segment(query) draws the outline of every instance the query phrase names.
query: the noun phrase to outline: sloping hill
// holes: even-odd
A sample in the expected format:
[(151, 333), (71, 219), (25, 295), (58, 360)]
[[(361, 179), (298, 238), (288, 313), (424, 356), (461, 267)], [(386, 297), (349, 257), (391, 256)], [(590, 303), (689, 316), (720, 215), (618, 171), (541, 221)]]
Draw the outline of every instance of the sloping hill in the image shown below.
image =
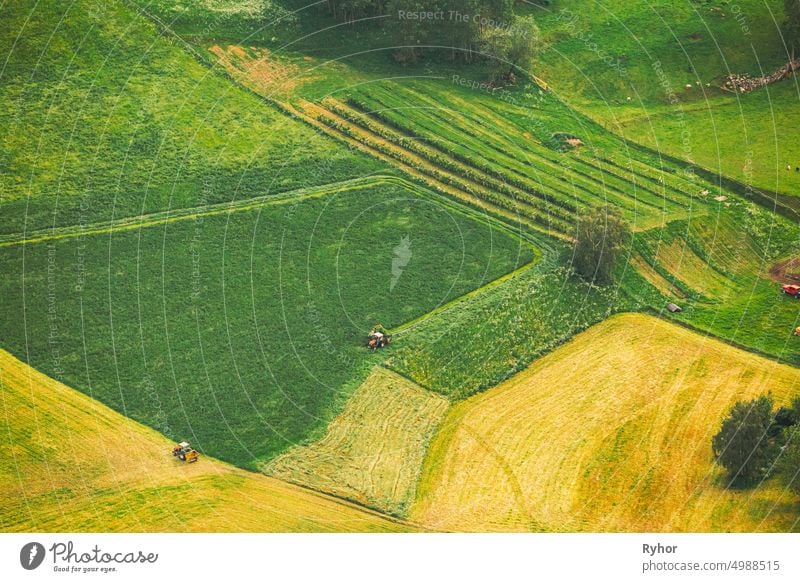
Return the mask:
[(771, 481), (751, 491), (726, 491), (724, 477), (712, 461), (710, 442), (728, 408), (736, 401), (771, 391), (778, 403), (785, 403), (800, 392), (800, 371), (733, 348), (650, 316), (631, 313), (606, 320), (496, 388), (467, 400), (452, 408), (431, 445), (415, 503), (410, 513), (411, 518), (438, 528), (471, 530), (626, 531), (784, 531), (797, 526), (798, 498)]
[(0, 531), (167, 531), (171, 532), (224, 531), (404, 531), (409, 527), (342, 501), (323, 496), (262, 475), (249, 473), (207, 457), (186, 466), (169, 455), (171, 442), (154, 431), (120, 415), (92, 399), (40, 373), (0, 349), (0, 393), (2, 404), (0, 455)]

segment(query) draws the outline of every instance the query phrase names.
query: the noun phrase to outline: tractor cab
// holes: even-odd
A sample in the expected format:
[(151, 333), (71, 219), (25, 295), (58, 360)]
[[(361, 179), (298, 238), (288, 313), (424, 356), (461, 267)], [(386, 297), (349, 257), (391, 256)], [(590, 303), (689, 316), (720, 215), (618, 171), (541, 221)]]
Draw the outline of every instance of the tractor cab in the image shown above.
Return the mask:
[(370, 332), (367, 337), (367, 342), (366, 346), (373, 351), (391, 344), (391, 336), (385, 333), (385, 331), (379, 323)]
[(794, 284), (787, 284), (782, 286), (782, 292), (796, 298), (800, 298), (800, 285)]
[(189, 444), (190, 443), (184, 441), (176, 444), (171, 453), (180, 460), (189, 463), (196, 462), (199, 456), (198, 452), (193, 449)]

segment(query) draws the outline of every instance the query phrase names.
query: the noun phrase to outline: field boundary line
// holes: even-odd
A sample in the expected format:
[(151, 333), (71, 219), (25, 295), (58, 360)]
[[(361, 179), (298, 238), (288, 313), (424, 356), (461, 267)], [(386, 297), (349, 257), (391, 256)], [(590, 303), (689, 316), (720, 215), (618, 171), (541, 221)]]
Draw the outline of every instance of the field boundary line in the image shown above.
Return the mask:
[(745, 345), (717, 334), (709, 330), (694, 325), (688, 321), (675, 318), (668, 318), (664, 317), (663, 309), (659, 309), (651, 306), (645, 306), (640, 310), (626, 313), (643, 313), (652, 315), (663, 320), (677, 325), (704, 337), (716, 340), (727, 345), (758, 356), (782, 365), (786, 365), (795, 368), (800, 368), (800, 364), (791, 360), (765, 352), (753, 347)]
[(234, 201), (211, 204), (206, 206), (185, 208), (140, 215), (135, 217), (127, 217), (107, 222), (82, 225), (73, 225), (51, 229), (39, 230), (28, 233), (14, 233), (0, 236), (0, 248), (84, 236), (100, 234), (117, 231), (133, 230), (204, 217), (252, 210), (260, 207), (283, 204), (324, 196), (333, 193), (355, 190), (385, 183), (390, 176), (378, 175), (363, 177), (317, 186), (302, 188), (277, 194), (266, 195)]

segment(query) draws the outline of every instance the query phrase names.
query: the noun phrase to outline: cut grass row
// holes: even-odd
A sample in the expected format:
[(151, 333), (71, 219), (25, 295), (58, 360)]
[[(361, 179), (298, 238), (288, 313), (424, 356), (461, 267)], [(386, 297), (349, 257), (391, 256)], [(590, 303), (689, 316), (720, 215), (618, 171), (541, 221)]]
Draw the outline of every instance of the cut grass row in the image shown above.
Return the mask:
[[(309, 103), (305, 107), (317, 120), (354, 139), (426, 174), (433, 178), (466, 192), (471, 195), (520, 214), (544, 227), (553, 228), (563, 233), (569, 232), (568, 215), (558, 207), (553, 205), (547, 200), (536, 200), (522, 191), (514, 191), (504, 184), (486, 184), (486, 178), (475, 175), (464, 177), (466, 173), (453, 162), (447, 163), (452, 169), (442, 169), (442, 164), (424, 158), (417, 153), (384, 138), (379, 135), (352, 123), (337, 114)], [(499, 193), (494, 188), (502, 189)]]
[[(539, 143), (527, 133), (524, 125), (505, 129), (500, 122), (484, 126), (489, 113), (479, 110), (479, 103), (473, 103), (473, 110), (463, 108), (466, 104), (439, 103), (440, 96), (435, 100), (429, 96), (416, 94), (413, 89), (388, 89), (370, 85), (357, 89), (358, 95), (347, 101), (364, 117), (370, 117), (373, 123), (382, 122), (412, 138), (425, 141), (459, 160), (516, 186), (547, 193), (548, 198), (569, 207), (581, 206), (591, 203), (609, 202), (619, 207), (630, 217), (645, 226), (662, 223), (664, 219), (684, 215), (695, 193), (667, 185), (663, 176), (657, 185), (651, 180), (641, 179), (631, 171), (620, 171), (620, 167), (601, 158), (590, 160), (586, 155), (558, 153)], [(520, 134), (526, 143), (508, 138), (512, 134)]]
[[(455, 178), (449, 175), (443, 176), (441, 180), (437, 176), (450, 173), (438, 169), (425, 167), (424, 163), (414, 161), (407, 163), (401, 159), (403, 155), (390, 156), (381, 150), (394, 149), (387, 145), (377, 148), (363, 140), (352, 137), (346, 132), (323, 122), (289, 104), (282, 104), (287, 113), (332, 136), (346, 143), (355, 149), (360, 150), (378, 159), (386, 161), (398, 168), (417, 182), (451, 198), (466, 203), (505, 221), (506, 223), (519, 226), (523, 225), (535, 232), (546, 234), (555, 238), (569, 240), (565, 235), (547, 225), (535, 221), (521, 213), (516, 205), (509, 206), (509, 200), (502, 200), (502, 205), (495, 204), (483, 198), (477, 197), (461, 188), (451, 185)], [(418, 165), (423, 167), (425, 171), (418, 169)]]
[(0, 490), (0, 532), (355, 532), (408, 531), (411, 527), (335, 498), (324, 496), (268, 477), (240, 470), (207, 456), (190, 465), (182, 464), (170, 454), (173, 443), (162, 435), (107, 408), (95, 400), (44, 375), (0, 349)]
[[(611, 203), (621, 208), (643, 228), (659, 226), (669, 219), (684, 216), (695, 202), (696, 184), (690, 184), (689, 190), (676, 186), (680, 181), (671, 177), (677, 170), (661, 171), (657, 180), (647, 179), (608, 161), (593, 148), (594, 157), (559, 153), (544, 145), (543, 141), (551, 140), (541, 120), (550, 117), (551, 130), (564, 121), (565, 108), (546, 97), (534, 116), (523, 107), (481, 95), (459, 92), (457, 86), (445, 87), (438, 81), (389, 81), (358, 83), (345, 89), (343, 99), (324, 98), (311, 106), (304, 98), (301, 82), (295, 101), (302, 104), (315, 122), (324, 124), (327, 133), (354, 142), (407, 171), (421, 172), (430, 178), (507, 209), (512, 205), (540, 226), (566, 233), (573, 231), (574, 209), (590, 203)], [(268, 97), (274, 97), (253, 78), (253, 71), (264, 64), (264, 57), (248, 56), (251, 50), (243, 46), (235, 63), (227, 60), (222, 63), (236, 79)], [(282, 61), (280, 55), (272, 54), (268, 58), (276, 68)], [(568, 225), (559, 224), (559, 215), (565, 213)], [(507, 108), (516, 109), (516, 115), (504, 115)], [(625, 150), (620, 142), (613, 145), (612, 150)], [(591, 127), (588, 133), (597, 134), (599, 129)], [(607, 146), (608, 136), (603, 136), (603, 145)]]

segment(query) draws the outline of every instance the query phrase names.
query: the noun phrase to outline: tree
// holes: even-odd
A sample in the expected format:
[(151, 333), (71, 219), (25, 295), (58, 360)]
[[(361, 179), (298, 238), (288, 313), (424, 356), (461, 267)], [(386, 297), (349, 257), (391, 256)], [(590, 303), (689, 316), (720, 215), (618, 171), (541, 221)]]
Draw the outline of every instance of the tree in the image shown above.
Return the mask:
[(788, 413), (785, 413), (785, 426), (784, 430), (786, 445), (782, 452), (778, 467), (778, 471), (782, 479), (789, 489), (800, 495), (800, 423), (800, 398), (796, 398)]
[(387, 7), (390, 18), (385, 21), (389, 28), (395, 47), (394, 57), (397, 61), (415, 63), (419, 56), (418, 46), (427, 44), (429, 38), (432, 22), (428, 20), (417, 20), (406, 17), (400, 14), (415, 14), (428, 11), (434, 12), (438, 9), (423, 0), (389, 0)]
[(720, 430), (712, 439), (712, 449), (716, 459), (728, 472), (732, 483), (749, 484), (767, 476), (777, 451), (774, 440), (768, 436), (773, 422), (773, 402), (771, 396), (765, 395), (749, 402), (739, 401), (732, 407)]
[(515, 18), (513, 26), (487, 31), (484, 36), (486, 51), (492, 58), (492, 73), (493, 81), (501, 78), (513, 80), (515, 73), (521, 72), (527, 74), (532, 68), (533, 60), (539, 47), (539, 31), (532, 18)]
[(795, 51), (800, 45), (800, 0), (784, 0), (784, 5), (786, 17), (785, 30), (786, 40), (790, 51), (791, 59), (794, 60), (795, 56)]
[(613, 272), (619, 253), (630, 239), (630, 228), (618, 209), (608, 206), (585, 208), (578, 216), (573, 258), (573, 267), (578, 274), (589, 281), (602, 285), (610, 283), (613, 279)]

